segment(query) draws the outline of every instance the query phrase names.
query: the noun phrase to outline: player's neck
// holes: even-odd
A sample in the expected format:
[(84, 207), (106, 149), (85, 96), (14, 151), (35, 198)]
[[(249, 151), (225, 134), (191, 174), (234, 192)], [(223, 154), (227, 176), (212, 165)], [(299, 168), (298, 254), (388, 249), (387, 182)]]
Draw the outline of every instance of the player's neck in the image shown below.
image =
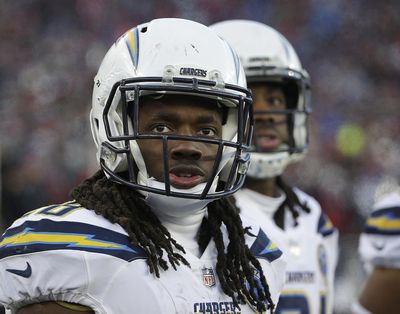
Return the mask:
[(189, 252), (198, 257), (200, 257), (200, 249), (197, 240), (198, 232), (207, 209), (207, 207), (194, 211), (192, 211), (186, 215), (172, 215), (167, 212), (161, 211), (156, 211), (157, 216), (161, 222), (168, 230), (173, 238), (180, 244), (185, 248), (186, 252)]
[(280, 195), (280, 191), (278, 186), (276, 182), (276, 178), (266, 179), (255, 179), (247, 177), (246, 180), (246, 188), (250, 189), (264, 195), (271, 197), (279, 197)]

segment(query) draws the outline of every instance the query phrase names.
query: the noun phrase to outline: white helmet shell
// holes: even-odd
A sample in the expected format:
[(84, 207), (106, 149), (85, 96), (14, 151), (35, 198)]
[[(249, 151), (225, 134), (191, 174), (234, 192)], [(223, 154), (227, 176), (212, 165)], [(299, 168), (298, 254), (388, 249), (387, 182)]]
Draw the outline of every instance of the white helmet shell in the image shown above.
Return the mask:
[[(248, 164), (249, 155), (244, 150), (250, 143), (252, 124), (251, 96), (246, 87), (245, 75), (239, 59), (229, 45), (206, 26), (189, 20), (169, 18), (155, 20), (138, 26), (128, 31), (115, 42), (104, 57), (94, 81), (92, 108), (90, 116), (92, 133), (97, 149), (97, 159), (107, 176), (116, 181), (142, 191), (178, 197), (209, 199), (217, 198), (233, 193), (242, 185)], [(219, 105), (227, 107), (227, 121), (222, 127), (221, 151), (212, 182), (206, 183), (206, 188), (197, 193), (175, 189), (169, 185), (168, 179), (160, 186), (154, 183), (154, 178), (149, 178), (146, 165), (136, 140), (142, 138), (137, 129), (138, 117), (128, 117), (127, 110), (128, 106), (138, 106), (141, 96), (155, 93), (170, 93), (201, 96), (216, 99)], [(225, 184), (223, 190), (213, 191), (213, 187), (221, 181)], [(174, 139), (174, 135), (165, 137), (160, 135), (160, 140)], [(168, 159), (166, 150), (163, 157)], [(120, 175), (127, 172), (127, 176)]]
[(276, 152), (255, 152), (251, 154), (251, 160), (248, 175), (255, 178), (271, 178), (281, 174), (289, 163), (299, 161), (307, 151), (309, 138), (308, 125), (308, 116), (310, 112), (310, 91), (309, 76), (302, 66), (294, 49), (285, 37), (274, 29), (264, 24), (258, 22), (245, 20), (230, 20), (228, 21), (220, 22), (210, 26), (216, 33), (229, 42), (238, 54), (243, 65), (248, 83), (259, 82), (276, 82), (284, 84), (293, 83), (297, 86), (297, 101), (287, 111), (289, 118), (289, 135), (290, 139), (288, 145)]

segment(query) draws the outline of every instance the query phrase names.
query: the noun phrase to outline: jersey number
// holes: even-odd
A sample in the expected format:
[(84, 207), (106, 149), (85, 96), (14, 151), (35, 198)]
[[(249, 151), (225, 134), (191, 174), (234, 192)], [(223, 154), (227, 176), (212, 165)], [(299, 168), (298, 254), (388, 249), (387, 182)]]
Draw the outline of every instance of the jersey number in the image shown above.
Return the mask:
[(63, 217), (67, 215), (80, 208), (81, 208), (81, 205), (73, 201), (72, 201), (59, 205), (54, 205), (43, 207), (27, 213), (24, 216), (32, 214), (39, 215), (52, 216)]

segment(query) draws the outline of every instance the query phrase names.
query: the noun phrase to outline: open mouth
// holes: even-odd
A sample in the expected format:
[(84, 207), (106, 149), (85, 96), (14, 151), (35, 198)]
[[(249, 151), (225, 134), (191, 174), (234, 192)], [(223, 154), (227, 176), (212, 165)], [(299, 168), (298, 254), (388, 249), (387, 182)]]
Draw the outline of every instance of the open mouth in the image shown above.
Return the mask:
[(202, 169), (196, 166), (184, 166), (180, 165), (182, 166), (177, 166), (173, 167), (170, 171), (169, 176), (170, 183), (173, 187), (183, 189), (189, 189), (194, 187), (203, 182), (204, 177), (205, 175)]
[(281, 141), (279, 137), (275, 133), (271, 132), (271, 133), (260, 134), (256, 136), (255, 141), (257, 151), (265, 152), (268, 151), (272, 151), (278, 148), (281, 143)]

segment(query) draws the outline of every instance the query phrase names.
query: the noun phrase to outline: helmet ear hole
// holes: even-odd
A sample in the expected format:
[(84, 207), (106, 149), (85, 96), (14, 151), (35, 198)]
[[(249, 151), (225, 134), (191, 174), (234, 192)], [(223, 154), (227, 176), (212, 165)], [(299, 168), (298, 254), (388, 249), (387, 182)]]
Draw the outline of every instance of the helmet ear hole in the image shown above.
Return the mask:
[(99, 140), (100, 136), (99, 135), (99, 120), (95, 117), (94, 116), (93, 110), (91, 110), (90, 113), (90, 125), (93, 139), (97, 148), (99, 148), (100, 145)]

